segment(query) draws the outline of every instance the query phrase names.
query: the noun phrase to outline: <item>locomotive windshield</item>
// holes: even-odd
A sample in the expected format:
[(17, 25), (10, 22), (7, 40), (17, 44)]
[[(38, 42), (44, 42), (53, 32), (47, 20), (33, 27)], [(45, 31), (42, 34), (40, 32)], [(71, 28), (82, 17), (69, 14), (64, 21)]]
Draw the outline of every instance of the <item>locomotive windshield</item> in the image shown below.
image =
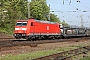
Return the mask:
[(16, 26), (26, 26), (27, 24), (27, 22), (17, 22)]

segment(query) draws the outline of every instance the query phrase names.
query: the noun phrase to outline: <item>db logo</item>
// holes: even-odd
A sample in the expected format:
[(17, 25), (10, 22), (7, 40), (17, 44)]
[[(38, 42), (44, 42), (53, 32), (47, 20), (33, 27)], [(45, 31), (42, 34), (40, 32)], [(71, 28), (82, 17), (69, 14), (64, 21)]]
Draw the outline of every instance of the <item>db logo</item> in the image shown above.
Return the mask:
[(49, 30), (49, 26), (47, 26), (47, 30)]

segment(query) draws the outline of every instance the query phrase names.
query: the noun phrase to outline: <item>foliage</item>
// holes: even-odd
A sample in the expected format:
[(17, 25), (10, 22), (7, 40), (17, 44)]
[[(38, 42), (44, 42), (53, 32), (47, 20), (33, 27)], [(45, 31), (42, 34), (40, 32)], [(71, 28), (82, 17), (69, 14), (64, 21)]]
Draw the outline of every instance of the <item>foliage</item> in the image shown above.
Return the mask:
[(47, 5), (45, 0), (32, 0), (30, 4), (31, 4), (30, 8), (31, 12), (31, 16), (35, 18), (35, 19), (42, 20), (47, 20), (46, 17), (47, 14), (48, 16), (49, 12), (49, 7)]
[(62, 22), (60, 23), (65, 27), (71, 27), (64, 21)]
[(50, 19), (52, 22), (56, 22), (60, 23), (60, 21), (58, 17), (57, 19), (57, 15), (51, 13), (50, 15)]
[[(27, 10), (26, 12), (27, 8), (26, 9), (27, 3), (26, 5), (27, 1), (21, 0), (1, 0), (0, 3), (0, 8), (1, 6), (0, 11), (0, 29), (3, 29), (1, 30), (0, 31), (4, 32), (3, 31), (7, 33), (12, 33), (14, 28), (15, 22), (17, 19), (22, 19), (20, 18), (24, 19), (27, 18)], [(12, 28), (11, 29), (11, 27), (12, 27)]]

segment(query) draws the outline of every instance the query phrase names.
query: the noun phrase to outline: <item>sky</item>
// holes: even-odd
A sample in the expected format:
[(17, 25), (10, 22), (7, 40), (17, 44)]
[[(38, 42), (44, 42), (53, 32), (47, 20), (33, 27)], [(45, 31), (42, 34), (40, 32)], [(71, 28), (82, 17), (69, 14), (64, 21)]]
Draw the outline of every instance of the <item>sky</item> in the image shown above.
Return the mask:
[[(46, 0), (48, 7), (50, 3), (50, 13), (54, 13), (56, 16), (57, 14), (57, 16), (60, 20), (61, 22), (64, 21), (70, 25), (82, 26), (81, 25), (81, 19), (83, 22), (83, 26), (88, 27), (90, 27), (90, 0)], [(53, 11), (55, 12), (52, 12)]]

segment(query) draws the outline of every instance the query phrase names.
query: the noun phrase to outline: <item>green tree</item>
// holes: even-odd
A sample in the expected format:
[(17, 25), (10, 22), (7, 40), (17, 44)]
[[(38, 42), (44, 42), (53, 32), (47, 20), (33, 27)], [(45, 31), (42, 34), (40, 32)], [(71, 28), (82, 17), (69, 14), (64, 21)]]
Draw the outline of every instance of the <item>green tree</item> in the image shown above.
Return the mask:
[(50, 15), (50, 19), (52, 22), (56, 22), (60, 23), (60, 21), (58, 17), (57, 19), (57, 15), (51, 13)]
[(47, 14), (48, 16), (49, 12), (49, 8), (46, 3), (46, 0), (32, 0), (30, 4), (31, 4), (30, 7), (31, 12), (31, 16), (39, 20), (47, 20), (46, 17)]
[[(10, 27), (14, 27), (15, 23), (15, 20), (20, 19), (26, 19), (27, 17), (27, 1), (23, 0), (0, 0), (0, 28), (4, 28), (4, 30), (8, 28), (9, 30), (9, 28), (12, 29), (12, 28)], [(13, 31), (14, 30), (12, 30), (12, 31)]]
[(63, 22), (60, 23), (65, 27), (70, 27), (63, 19)]

